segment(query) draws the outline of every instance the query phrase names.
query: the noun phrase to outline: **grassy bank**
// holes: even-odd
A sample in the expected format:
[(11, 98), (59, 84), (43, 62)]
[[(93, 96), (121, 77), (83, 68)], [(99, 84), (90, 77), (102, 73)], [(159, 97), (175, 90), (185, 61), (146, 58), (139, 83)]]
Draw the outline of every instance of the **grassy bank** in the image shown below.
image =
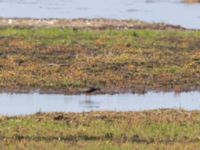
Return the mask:
[(128, 91), (135, 92), (143, 92), (147, 90), (173, 90), (177, 91), (188, 90), (198, 90), (200, 86), (200, 31), (193, 31), (169, 29), (168, 30), (138, 29), (119, 29), (111, 28), (100, 29), (84, 28), (80, 29), (76, 28), (47, 27), (38, 28), (30, 27), (32, 28), (0, 27), (0, 89), (3, 91), (24, 91), (37, 90), (66, 93), (79, 93), (83, 88), (93, 86), (100, 87), (102, 92), (124, 92)]
[(38, 114), (30, 116), (20, 117), (0, 117), (0, 149), (57, 149), (91, 149), (108, 149), (112, 150), (121, 149), (125, 150), (140, 149), (149, 149), (147, 150), (156, 149), (186, 149), (195, 150), (199, 148), (200, 144), (200, 112), (190, 112), (167, 110), (158, 110), (158, 111), (131, 113), (94, 112), (93, 113), (75, 114), (63, 114), (59, 113), (45, 114)]

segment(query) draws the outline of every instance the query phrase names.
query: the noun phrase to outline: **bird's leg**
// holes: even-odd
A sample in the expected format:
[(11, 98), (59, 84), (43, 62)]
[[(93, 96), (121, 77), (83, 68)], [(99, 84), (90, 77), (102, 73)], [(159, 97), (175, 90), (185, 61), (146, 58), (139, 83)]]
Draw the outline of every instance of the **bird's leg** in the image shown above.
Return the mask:
[(85, 100), (87, 102), (91, 102), (90, 95), (87, 95), (86, 93)]

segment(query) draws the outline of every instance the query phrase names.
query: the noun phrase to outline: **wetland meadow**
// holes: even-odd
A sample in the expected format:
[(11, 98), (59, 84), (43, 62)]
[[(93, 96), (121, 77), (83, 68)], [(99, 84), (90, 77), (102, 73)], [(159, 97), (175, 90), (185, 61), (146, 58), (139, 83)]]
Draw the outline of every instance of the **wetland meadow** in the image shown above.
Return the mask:
[[(74, 150), (80, 149), (93, 150), (152, 150), (156, 149), (173, 150), (198, 150), (200, 146), (200, 32), (200, 6), (199, 1), (159, 0), (152, 1), (108, 0), (82, 1), (78, 0), (64, 1), (48, 1), (44, 0), (38, 1), (0, 0), (0, 7), (0, 101), (0, 149), (7, 150), (28, 150), (32, 149), (51, 150), (63, 150), (67, 149)], [(108, 5), (114, 4), (112, 8)]]

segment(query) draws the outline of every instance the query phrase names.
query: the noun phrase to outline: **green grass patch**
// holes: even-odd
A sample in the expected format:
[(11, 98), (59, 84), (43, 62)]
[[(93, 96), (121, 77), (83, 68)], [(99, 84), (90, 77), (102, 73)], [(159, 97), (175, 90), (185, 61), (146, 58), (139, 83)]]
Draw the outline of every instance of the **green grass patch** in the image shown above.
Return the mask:
[(199, 112), (189, 112), (179, 111), (165, 110), (163, 111), (158, 111), (130, 113), (98, 112), (79, 114), (64, 114), (60, 113), (40, 114), (30, 116), (9, 118), (3, 117), (0, 120), (0, 147), (11, 149), (26, 149), (39, 147), (43, 149), (67, 149), (65, 148), (76, 149), (80, 148), (89, 149), (128, 149), (170, 149), (183, 149), (187, 146), (191, 149), (196, 149), (200, 142), (200, 136), (199, 138), (200, 128), (199, 123), (200, 121)]
[(200, 77), (199, 67), (200, 47), (200, 31), (162, 30), (143, 29), (139, 30), (125, 29), (93, 29), (85, 28), (81, 29), (65, 28), (12, 28), (8, 27), (6, 28), (0, 28), (0, 89), (27, 89), (55, 90), (62, 91), (66, 93), (76, 93), (82, 88), (90, 86), (99, 86), (102, 90), (106, 89), (106, 92), (119, 90), (126, 91), (140, 92), (141, 89), (154, 90), (158, 88), (166, 90), (172, 90), (178, 87), (182, 90), (199, 89), (200, 82), (197, 82)]

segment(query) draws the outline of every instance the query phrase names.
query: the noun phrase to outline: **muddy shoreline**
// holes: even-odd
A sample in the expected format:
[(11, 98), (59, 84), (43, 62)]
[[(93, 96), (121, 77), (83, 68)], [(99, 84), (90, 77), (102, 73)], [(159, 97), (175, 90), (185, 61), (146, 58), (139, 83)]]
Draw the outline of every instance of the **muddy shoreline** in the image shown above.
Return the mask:
[(82, 18), (78, 19), (42, 19), (24, 18), (0, 18), (0, 27), (17, 27), (21, 28), (28, 27), (63, 27), (61, 28), (68, 27), (80, 29), (82, 28), (101, 29), (117, 28), (120, 29), (148, 29), (165, 30), (170, 29), (181, 30), (185, 30), (187, 29), (178, 25), (173, 25), (162, 23), (149, 23), (137, 20), (127, 20), (107, 19), (86, 19)]
[[(155, 88), (145, 89), (145, 87), (141, 88), (129, 89), (101, 89), (98, 91), (93, 92), (88, 95), (100, 95), (107, 94), (111, 95), (118, 94), (131, 94), (129, 93), (136, 94), (145, 94), (149, 92), (154, 92), (158, 93), (163, 92), (173, 92), (176, 94), (193, 92), (195, 91), (200, 92), (200, 88), (199, 87), (195, 88), (194, 87), (188, 88), (190, 87), (186, 87), (183, 89), (178, 89), (178, 91), (175, 89), (157, 88), (156, 90)], [(74, 90), (56, 89), (41, 89), (31, 88), (23, 89), (25, 88), (19, 89), (8, 89), (4, 88), (6, 89), (0, 89), (0, 95), (2, 92), (2, 94), (6, 93), (11, 94), (33, 94), (35, 93), (44, 94), (61, 95), (59, 94), (68, 95), (87, 95), (87, 93), (81, 89), (79, 90)], [(87, 89), (87, 88), (88, 87), (84, 88)]]

